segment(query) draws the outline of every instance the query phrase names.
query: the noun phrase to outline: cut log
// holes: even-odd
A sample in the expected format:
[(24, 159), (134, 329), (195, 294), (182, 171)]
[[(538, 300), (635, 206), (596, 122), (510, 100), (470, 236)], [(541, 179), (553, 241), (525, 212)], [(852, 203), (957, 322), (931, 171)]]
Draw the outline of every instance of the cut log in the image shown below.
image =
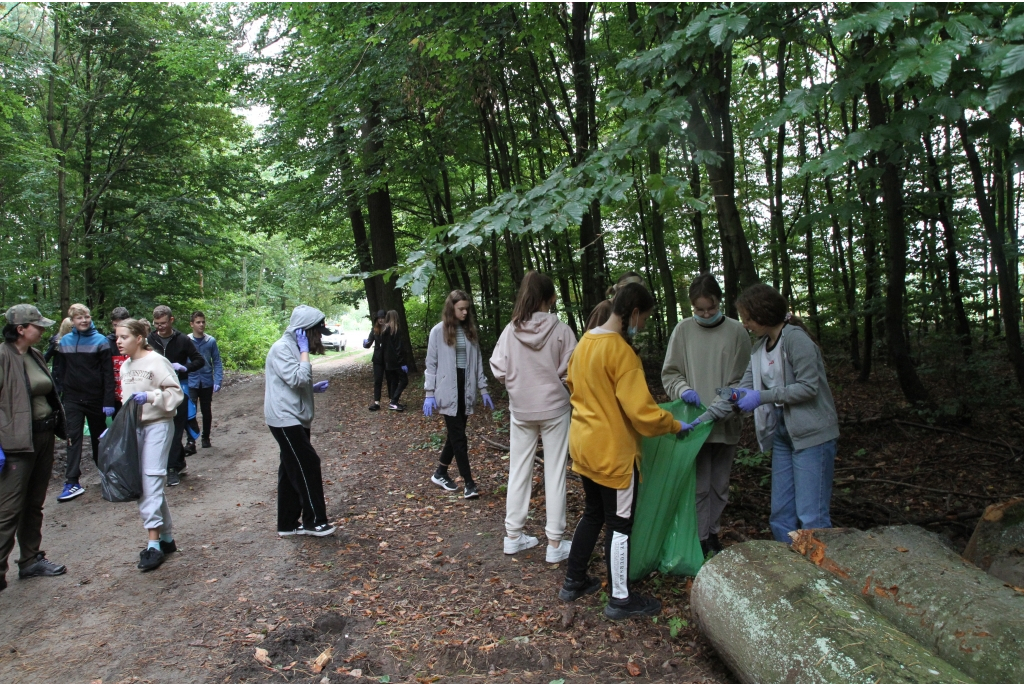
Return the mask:
[(741, 682), (920, 683), (971, 682), (964, 673), (935, 656), (862, 601), (858, 593), (849, 592), (838, 578), (795, 554), (782, 543), (758, 540), (732, 546), (703, 565), (692, 586), (691, 605), (698, 626)]
[(964, 553), (964, 557), (992, 575), (1014, 586), (1020, 587), (1024, 586), (1024, 499), (1016, 499), (989, 506), (980, 519)]
[(937, 536), (917, 526), (894, 526), (874, 529), (867, 532), (850, 529), (828, 529), (795, 531), (793, 549), (832, 574), (851, 592), (860, 593), (868, 603), (901, 630), (946, 661), (980, 682), (1024, 682), (1024, 597), (969, 563), (943, 544)]

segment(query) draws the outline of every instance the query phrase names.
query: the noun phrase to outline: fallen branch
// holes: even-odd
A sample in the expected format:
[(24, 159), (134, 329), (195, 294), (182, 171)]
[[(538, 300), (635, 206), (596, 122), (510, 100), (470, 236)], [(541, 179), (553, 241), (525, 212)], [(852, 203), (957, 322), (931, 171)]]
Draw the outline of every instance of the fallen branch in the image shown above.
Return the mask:
[(969, 497), (982, 499), (997, 500), (1003, 498), (998, 495), (978, 495), (967, 493), (963, 493), (955, 491), (928, 487), (903, 482), (884, 479), (860, 478), (854, 478), (840, 483), (846, 485), (853, 483), (877, 483), (888, 484), (907, 487), (916, 489), (961, 497)]
[(478, 436), (485, 442), (498, 450), (506, 452), (510, 452), (510, 447), (497, 442), (490, 439), (484, 436)]
[(969, 511), (960, 513), (953, 516), (949, 514), (919, 519), (912, 521), (913, 525), (923, 526), (935, 523), (967, 520), (980, 517), (983, 512), (979, 510), (971, 510)]
[(1011, 445), (1005, 441), (989, 439), (970, 435), (955, 430), (913, 422), (902, 420), (894, 420), (895, 423), (923, 429), (952, 434), (974, 441), (997, 445), (1005, 448), (1009, 450), (1012, 457), (1016, 457), (1016, 453)]

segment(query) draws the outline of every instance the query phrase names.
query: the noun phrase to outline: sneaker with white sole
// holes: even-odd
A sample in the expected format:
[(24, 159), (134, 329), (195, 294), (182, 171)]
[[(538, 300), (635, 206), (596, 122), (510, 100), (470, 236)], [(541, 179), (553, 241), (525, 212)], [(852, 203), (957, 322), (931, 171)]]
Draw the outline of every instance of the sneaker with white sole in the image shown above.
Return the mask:
[(431, 477), (431, 482), (437, 485), (447, 491), (452, 492), (457, 490), (457, 486), (454, 480), (451, 479), (446, 471), (437, 470)]
[(538, 538), (523, 534), (516, 538), (504, 537), (504, 553), (507, 555), (512, 555), (524, 550), (532, 548), (538, 545)]
[(303, 528), (302, 534), (319, 537), (327, 536), (335, 532), (336, 528), (332, 524), (326, 523), (307, 529)]
[(477, 487), (475, 483), (470, 483), (465, 486), (464, 491), (464, 499), (475, 499), (480, 497), (479, 492)]
[(281, 537), (300, 535), (305, 534), (305, 529), (301, 524), (294, 529), (288, 530), (279, 530), (277, 534)]
[(84, 494), (85, 488), (78, 483), (66, 483), (60, 495), (56, 498), (58, 502), (65, 502)]
[(561, 562), (569, 557), (571, 546), (571, 541), (562, 539), (560, 542), (558, 547), (547, 546), (546, 555), (546, 563), (552, 564)]

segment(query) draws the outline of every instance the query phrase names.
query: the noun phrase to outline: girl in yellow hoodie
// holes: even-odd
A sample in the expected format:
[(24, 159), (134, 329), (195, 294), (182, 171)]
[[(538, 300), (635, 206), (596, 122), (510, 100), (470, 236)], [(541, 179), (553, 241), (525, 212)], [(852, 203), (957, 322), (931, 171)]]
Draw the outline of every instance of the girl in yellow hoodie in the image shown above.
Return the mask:
[(643, 284), (631, 283), (618, 290), (611, 304), (612, 313), (605, 323), (585, 334), (570, 359), (567, 378), (573, 412), (569, 434), (569, 448), (574, 471), (581, 476), (585, 495), (585, 510), (573, 536), (566, 577), (558, 596), (564, 601), (573, 601), (600, 588), (600, 582), (586, 575), (589, 561), (602, 527), (607, 526), (605, 553), (611, 597), (603, 613), (613, 620), (660, 613), (661, 605), (657, 599), (629, 593), (628, 584), (629, 541), (635, 508), (641, 435), (651, 437), (672, 433), (683, 438), (682, 426), (669, 412), (658, 407), (649, 391), (641, 361), (631, 345), (631, 338), (643, 327), (656, 302)]

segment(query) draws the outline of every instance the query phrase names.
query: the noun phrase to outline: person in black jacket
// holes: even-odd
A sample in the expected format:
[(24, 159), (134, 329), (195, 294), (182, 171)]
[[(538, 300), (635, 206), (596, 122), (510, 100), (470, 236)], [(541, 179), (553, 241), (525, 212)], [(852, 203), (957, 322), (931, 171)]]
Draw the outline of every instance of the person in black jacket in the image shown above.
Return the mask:
[(386, 314), (384, 310), (380, 310), (376, 313), (375, 322), (367, 339), (363, 340), (363, 348), (369, 348), (372, 344), (373, 348), (372, 358), (374, 377), (374, 401), (369, 407), (370, 412), (380, 410), (381, 387), (385, 376), (385, 371), (382, 332), (385, 325)]
[(116, 412), (119, 412), (122, 406), (122, 396), (120, 378), (120, 369), (124, 361), (129, 358), (121, 353), (117, 345), (116, 334), (116, 328), (121, 322), (131, 318), (129, 311), (124, 307), (114, 307), (110, 314), (111, 330), (107, 337), (111, 347), (115, 386), (116, 402), (115, 406)]
[(62, 396), (63, 390), (61, 385), (64, 373), (63, 358), (60, 352), (60, 341), (63, 336), (71, 332), (73, 325), (70, 317), (66, 317), (62, 322), (57, 333), (50, 338), (49, 344), (44, 356), (44, 360), (47, 364), (52, 362), (52, 370), (51, 374), (58, 397)]
[[(161, 304), (153, 310), (153, 321), (154, 329), (148, 337), (148, 342), (152, 348), (168, 360), (177, 373), (179, 382), (186, 388), (189, 373), (202, 368), (205, 362), (189, 337), (173, 328), (174, 317), (170, 308)], [(182, 440), (188, 419), (188, 402), (182, 402), (177, 408), (174, 421), (174, 429), (167, 471), (167, 486), (175, 486), (180, 484), (180, 476), (187, 468)]]
[(404, 359), (404, 353), (400, 333), (399, 313), (395, 310), (391, 310), (386, 313), (385, 322), (381, 335), (383, 351), (385, 372), (387, 380), (390, 401), (388, 409), (398, 411), (404, 411), (405, 406), (400, 403), (401, 394), (408, 384), (408, 367)]

